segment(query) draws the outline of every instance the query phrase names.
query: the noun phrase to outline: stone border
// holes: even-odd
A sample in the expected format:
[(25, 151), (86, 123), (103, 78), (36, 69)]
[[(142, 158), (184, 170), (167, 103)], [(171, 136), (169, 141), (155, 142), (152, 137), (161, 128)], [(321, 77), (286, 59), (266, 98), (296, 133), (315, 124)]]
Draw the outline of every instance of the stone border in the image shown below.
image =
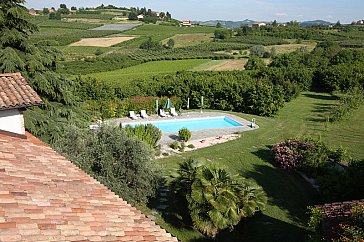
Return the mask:
[[(143, 119), (131, 120), (130, 118), (125, 118), (111, 119), (104, 122), (111, 125), (119, 125), (122, 123), (139, 123), (143, 120), (143, 122), (152, 121), (173, 120), (191, 118), (219, 117), (224, 116), (228, 117), (233, 120), (243, 125), (243, 126), (225, 128), (211, 129), (191, 131), (192, 135), (190, 140), (198, 140), (205, 139), (211, 137), (217, 137), (226, 135), (230, 135), (235, 133), (254, 130), (260, 127), (257, 125), (252, 126), (252, 122), (247, 121), (247, 120), (232, 114), (221, 112), (209, 111), (204, 112), (183, 112), (180, 116), (172, 117), (161, 117), (156, 115), (152, 115), (147, 119)], [(170, 144), (175, 140), (179, 140), (178, 132), (171, 132), (169, 133), (163, 133), (160, 142), (161, 145), (165, 145)]]

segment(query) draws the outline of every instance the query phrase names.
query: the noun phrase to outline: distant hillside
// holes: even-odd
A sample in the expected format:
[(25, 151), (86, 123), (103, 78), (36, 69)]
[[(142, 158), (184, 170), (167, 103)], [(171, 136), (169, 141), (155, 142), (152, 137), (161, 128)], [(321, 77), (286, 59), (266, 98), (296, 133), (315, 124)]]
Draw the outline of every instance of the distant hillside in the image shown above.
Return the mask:
[(191, 23), (207, 26), (215, 26), (218, 24), (216, 23), (221, 23), (222, 27), (229, 28), (237, 28), (241, 26), (242, 25), (247, 25), (251, 26), (253, 24), (257, 22), (257, 21), (246, 19), (242, 21), (231, 21), (219, 20), (201, 21), (194, 21)]
[(308, 26), (323, 25), (332, 25), (333, 23), (327, 21), (321, 20), (315, 20), (311, 21), (305, 21), (300, 23), (301, 26)]

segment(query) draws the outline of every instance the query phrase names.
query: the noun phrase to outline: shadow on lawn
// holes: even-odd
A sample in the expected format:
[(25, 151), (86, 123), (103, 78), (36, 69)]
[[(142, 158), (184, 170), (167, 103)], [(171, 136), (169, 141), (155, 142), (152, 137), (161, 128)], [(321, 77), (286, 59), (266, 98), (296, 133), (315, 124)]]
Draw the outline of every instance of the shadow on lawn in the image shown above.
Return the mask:
[(301, 94), (304, 96), (315, 99), (328, 100), (336, 100), (339, 98), (336, 96), (332, 95), (330, 96), (317, 93), (314, 94), (310, 93), (304, 93), (306, 94)]
[[(277, 216), (284, 216), (289, 218), (293, 223), (304, 225), (307, 220), (307, 206), (315, 204), (315, 200), (317, 199), (315, 191), (296, 173), (286, 171), (270, 165), (274, 162), (273, 157), (270, 151), (271, 146), (267, 146), (266, 149), (261, 149), (253, 153), (263, 160), (271, 164), (254, 165), (254, 169), (248, 172), (243, 170), (239, 173), (244, 177), (253, 179), (267, 192), (269, 208), (272, 209), (276, 206), (280, 208), (281, 212), (277, 213)], [(279, 233), (284, 234), (291, 230), (288, 227), (295, 225), (285, 223), (287, 228), (284, 229), (285, 226), (277, 226), (275, 233)], [(299, 237), (304, 235), (302, 234), (296, 238), (299, 239), (303, 239)], [(276, 223), (283, 222), (277, 219)]]
[(241, 220), (239, 224), (235, 226), (233, 230), (227, 229), (222, 231), (216, 236), (215, 240), (206, 238), (202, 238), (190, 240), (192, 242), (196, 242), (219, 241), (223, 242), (248, 241), (255, 241), (260, 242), (269, 241), (306, 241), (308, 232), (306, 229), (299, 227), (271, 217), (261, 213), (259, 213), (254, 216), (250, 218), (246, 218)]

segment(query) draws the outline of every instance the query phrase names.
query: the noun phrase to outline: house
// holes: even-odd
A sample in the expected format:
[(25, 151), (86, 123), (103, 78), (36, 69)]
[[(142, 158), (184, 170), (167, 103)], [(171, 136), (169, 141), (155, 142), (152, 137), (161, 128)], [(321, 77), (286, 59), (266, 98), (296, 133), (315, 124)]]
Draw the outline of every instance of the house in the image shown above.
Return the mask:
[(256, 27), (260, 27), (268, 25), (267, 24), (263, 22), (259, 22), (255, 23), (251, 26)]
[(183, 20), (180, 24), (180, 26), (191, 26), (192, 24), (190, 20)]
[(143, 20), (144, 19), (144, 15), (141, 14), (137, 16), (138, 20)]
[(0, 132), (8, 132), (12, 133), (16, 135), (25, 135), (23, 112), (25, 108), (37, 105), (43, 104), (42, 99), (38, 95), (31, 87), (27, 81), (22, 77), (20, 73), (13, 73), (9, 74), (0, 74)]
[[(0, 241), (137, 241), (178, 241), (138, 210), (129, 204), (106, 187), (32, 135), (26, 132), (20, 137), (11, 132), (0, 132)], [(0, 78), (0, 99), (1, 111), (21, 109), (34, 105), (38, 105), (43, 102), (40, 98), (19, 73), (2, 74)], [(1, 127), (4, 121), (0, 120)]]
[(30, 8), (32, 9), (29, 9), (29, 14), (33, 16), (36, 16), (37, 14), (35, 9), (34, 8)]

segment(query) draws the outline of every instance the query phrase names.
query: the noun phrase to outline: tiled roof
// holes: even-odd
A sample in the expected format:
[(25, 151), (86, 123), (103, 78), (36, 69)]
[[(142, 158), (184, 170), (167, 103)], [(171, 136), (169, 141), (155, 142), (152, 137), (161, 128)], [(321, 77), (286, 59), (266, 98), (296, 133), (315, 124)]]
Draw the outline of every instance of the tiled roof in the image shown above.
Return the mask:
[(344, 223), (348, 221), (351, 217), (352, 213), (351, 212), (352, 208), (358, 205), (364, 205), (364, 199), (362, 200), (346, 201), (320, 205), (315, 206), (320, 209), (322, 213), (322, 219), (320, 228), (320, 232), (324, 239), (331, 239), (336, 237), (337, 228), (340, 223)]
[(3, 74), (0, 74), (0, 110), (19, 108), (27, 107), (37, 105), (39, 105), (43, 103), (41, 99), (38, 95), (32, 88), (20, 73), (7, 73)]
[(14, 138), (0, 134), (0, 241), (177, 241), (177, 240), (136, 209), (123, 200), (62, 156), (27, 132), (28, 139)]

